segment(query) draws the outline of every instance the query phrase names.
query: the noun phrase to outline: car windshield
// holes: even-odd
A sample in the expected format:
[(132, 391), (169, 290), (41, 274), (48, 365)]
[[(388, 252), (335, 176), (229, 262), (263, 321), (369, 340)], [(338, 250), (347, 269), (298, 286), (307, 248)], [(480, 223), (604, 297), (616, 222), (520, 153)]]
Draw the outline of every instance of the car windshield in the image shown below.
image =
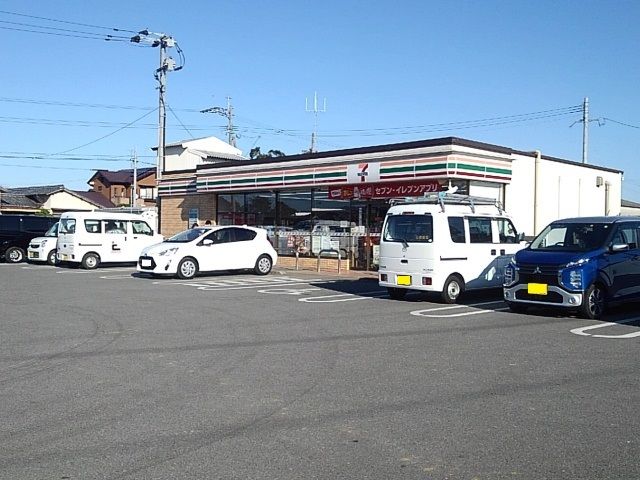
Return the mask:
[(532, 250), (559, 251), (572, 252), (585, 252), (598, 249), (603, 248), (606, 240), (611, 230), (611, 225), (607, 224), (589, 223), (553, 223), (545, 228), (534, 240), (529, 247)]
[(164, 242), (169, 243), (186, 243), (194, 240), (198, 238), (202, 235), (211, 230), (206, 228), (193, 228), (188, 230), (183, 231), (171, 237)]
[(53, 224), (45, 234), (45, 237), (57, 237), (58, 223), (57, 221), (55, 224)]

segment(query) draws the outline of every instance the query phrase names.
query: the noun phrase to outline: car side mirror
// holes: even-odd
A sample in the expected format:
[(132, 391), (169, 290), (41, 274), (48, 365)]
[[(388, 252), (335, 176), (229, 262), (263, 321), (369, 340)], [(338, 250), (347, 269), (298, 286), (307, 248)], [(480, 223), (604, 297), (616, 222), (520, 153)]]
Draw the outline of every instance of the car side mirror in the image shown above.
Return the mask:
[(612, 244), (609, 249), (610, 253), (614, 253), (631, 250), (629, 244)]
[(523, 232), (519, 232), (517, 238), (517, 242), (520, 243), (524, 241), (525, 241), (525, 234)]
[(209, 239), (205, 239), (202, 241), (202, 245), (205, 246), (209, 246), (213, 244), (214, 244), (213, 240)]

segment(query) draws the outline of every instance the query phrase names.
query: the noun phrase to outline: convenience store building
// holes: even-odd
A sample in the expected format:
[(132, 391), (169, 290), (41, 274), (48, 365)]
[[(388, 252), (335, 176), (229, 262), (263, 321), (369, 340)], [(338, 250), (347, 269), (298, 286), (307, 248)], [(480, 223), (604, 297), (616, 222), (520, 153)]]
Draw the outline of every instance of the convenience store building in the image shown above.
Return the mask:
[(198, 160), (186, 165), (168, 156), (158, 184), (160, 231), (167, 236), (207, 220), (220, 225), (245, 224), (266, 227), (280, 254), (284, 256), (297, 254), (314, 257), (321, 248), (342, 248), (352, 268), (368, 268), (374, 264), (374, 248), (391, 198), (420, 196), (453, 188), (459, 193), (493, 198), (501, 202), (519, 230), (532, 237), (554, 219), (573, 216), (616, 215), (620, 214), (622, 172), (616, 169), (594, 166), (547, 156), (538, 151), (527, 152), (455, 137), (249, 160), (229, 150), (216, 154), (196, 152)]

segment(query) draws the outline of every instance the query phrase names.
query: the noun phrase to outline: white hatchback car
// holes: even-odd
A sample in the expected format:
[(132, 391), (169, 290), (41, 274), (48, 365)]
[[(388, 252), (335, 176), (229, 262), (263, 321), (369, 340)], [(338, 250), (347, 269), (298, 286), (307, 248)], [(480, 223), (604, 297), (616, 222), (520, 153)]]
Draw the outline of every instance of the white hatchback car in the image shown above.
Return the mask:
[(159, 275), (175, 275), (183, 279), (190, 279), (200, 272), (252, 269), (257, 275), (267, 275), (277, 261), (277, 254), (268, 239), (266, 230), (260, 228), (243, 226), (216, 226), (212, 227), (196, 227), (179, 233), (161, 243), (144, 248), (141, 253), (137, 267), (137, 271)]

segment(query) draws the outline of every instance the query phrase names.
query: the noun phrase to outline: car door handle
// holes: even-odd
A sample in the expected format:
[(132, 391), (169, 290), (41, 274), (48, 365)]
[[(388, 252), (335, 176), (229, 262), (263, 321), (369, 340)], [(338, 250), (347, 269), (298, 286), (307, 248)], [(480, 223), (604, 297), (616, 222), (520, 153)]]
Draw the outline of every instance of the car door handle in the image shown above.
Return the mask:
[(408, 260), (404, 259), (403, 260), (402, 258), (401, 263), (406, 264), (408, 263)]

